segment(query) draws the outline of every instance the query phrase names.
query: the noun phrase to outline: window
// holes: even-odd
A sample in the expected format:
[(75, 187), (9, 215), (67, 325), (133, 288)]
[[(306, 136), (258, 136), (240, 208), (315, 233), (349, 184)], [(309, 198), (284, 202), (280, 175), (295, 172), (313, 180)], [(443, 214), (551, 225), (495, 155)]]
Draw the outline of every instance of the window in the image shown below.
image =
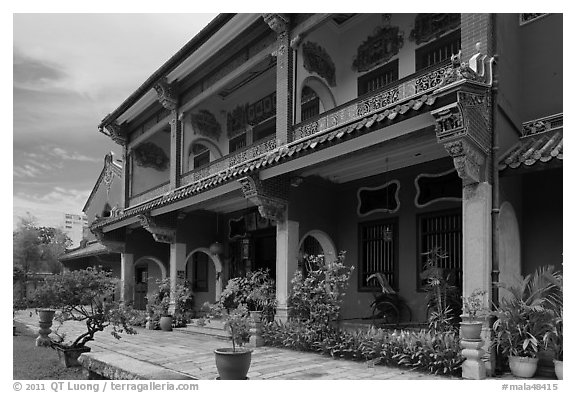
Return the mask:
[(195, 169), (207, 165), (210, 161), (210, 153), (209, 149), (205, 146), (199, 143), (194, 143), (191, 149), (191, 153), (193, 156), (193, 168)]
[(460, 30), (456, 30), (416, 50), (416, 72), (444, 61), (445, 60), (449, 60), (452, 55), (456, 54), (460, 51), (461, 43), (461, 35)]
[(358, 78), (358, 94), (359, 96), (379, 89), (393, 82), (398, 80), (398, 59), (387, 63), (363, 75)]
[(201, 252), (196, 252), (192, 257), (193, 272), (192, 277), (192, 290), (195, 292), (208, 292), (208, 268), (209, 264), (208, 257), (205, 253)]
[(359, 262), (358, 287), (359, 291), (371, 291), (380, 289), (377, 280), (372, 280), (368, 284), (367, 279), (371, 275), (378, 272), (382, 273), (393, 288), (398, 291), (398, 228), (397, 219), (366, 222), (359, 224)]
[(320, 112), (320, 101), (319, 97), (315, 91), (311, 88), (309, 86), (305, 86), (302, 90), (301, 97), (301, 121), (305, 121), (319, 114)]
[(455, 210), (436, 212), (431, 214), (421, 215), (419, 219), (419, 261), (418, 276), (419, 288), (422, 288), (426, 283), (420, 279), (420, 274), (423, 270), (426, 262), (427, 257), (422, 254), (427, 252), (436, 247), (440, 247), (447, 257), (440, 260), (438, 267), (449, 270), (451, 277), (457, 285), (461, 285), (462, 279), (462, 214), (460, 210)]
[(246, 146), (247, 144), (246, 137), (246, 133), (243, 133), (229, 140), (229, 153), (235, 152), (236, 151)]

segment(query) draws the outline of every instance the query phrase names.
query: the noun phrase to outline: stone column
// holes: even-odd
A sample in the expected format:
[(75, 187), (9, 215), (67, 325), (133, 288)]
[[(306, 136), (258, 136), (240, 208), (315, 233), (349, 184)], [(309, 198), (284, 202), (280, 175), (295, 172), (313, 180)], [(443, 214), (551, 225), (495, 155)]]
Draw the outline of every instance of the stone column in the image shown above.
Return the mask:
[(121, 253), (121, 282), (120, 301), (124, 304), (129, 304), (133, 303), (134, 299), (135, 274), (134, 269), (134, 255), (131, 253)]
[(295, 221), (287, 220), (276, 223), (277, 232), (276, 241), (276, 295), (277, 301), (276, 318), (282, 321), (286, 321), (288, 317), (288, 306), (287, 301), (291, 288), (290, 284), (296, 270), (297, 270), (298, 258), (299, 230), (299, 223)]
[(177, 188), (179, 184), (180, 165), (181, 159), (180, 153), (181, 149), (181, 123), (178, 118), (178, 86), (174, 83), (168, 83), (167, 79), (163, 78), (154, 85), (159, 103), (166, 109), (170, 111), (171, 142), (170, 159), (170, 185), (171, 189)]
[(175, 296), (177, 280), (178, 280), (178, 270), (184, 270), (186, 259), (186, 244), (174, 242), (175, 243), (170, 243), (170, 301), (169, 312), (173, 314), (175, 312), (176, 302)]

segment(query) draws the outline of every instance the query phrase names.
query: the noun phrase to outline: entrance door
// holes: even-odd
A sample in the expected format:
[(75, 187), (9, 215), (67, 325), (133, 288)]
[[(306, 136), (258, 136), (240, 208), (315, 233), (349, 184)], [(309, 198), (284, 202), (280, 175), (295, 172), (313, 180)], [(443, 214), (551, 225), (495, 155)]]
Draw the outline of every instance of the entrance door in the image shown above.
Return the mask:
[(134, 306), (136, 310), (145, 310), (147, 303), (146, 298), (148, 290), (148, 270), (147, 266), (142, 267), (135, 267), (135, 274), (136, 278), (135, 283)]

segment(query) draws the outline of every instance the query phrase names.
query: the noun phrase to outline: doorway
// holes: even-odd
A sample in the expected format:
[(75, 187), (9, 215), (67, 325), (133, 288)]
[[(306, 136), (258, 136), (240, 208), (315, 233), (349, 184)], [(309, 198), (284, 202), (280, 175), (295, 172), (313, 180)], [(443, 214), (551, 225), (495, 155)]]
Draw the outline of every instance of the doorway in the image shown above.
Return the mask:
[(276, 277), (276, 227), (266, 229), (253, 232), (252, 235), (254, 243), (253, 262), (253, 270), (262, 269), (269, 269), (271, 278)]

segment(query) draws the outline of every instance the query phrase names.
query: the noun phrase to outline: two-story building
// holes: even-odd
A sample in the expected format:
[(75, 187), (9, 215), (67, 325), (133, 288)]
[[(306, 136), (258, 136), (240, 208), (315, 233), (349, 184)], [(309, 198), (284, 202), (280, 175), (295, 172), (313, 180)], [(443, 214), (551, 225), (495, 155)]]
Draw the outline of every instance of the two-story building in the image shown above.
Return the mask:
[(123, 147), (121, 203), (113, 215), (93, 220), (91, 228), (103, 243), (115, 245), (121, 253), (122, 298), (133, 303), (137, 285), (154, 270), (176, 279), (190, 280), (198, 304), (217, 300), (226, 280), (249, 269), (269, 268), (277, 281), (277, 316), (285, 319), (291, 279), (304, 253), (323, 253), (329, 262), (346, 250), (345, 263), (356, 267), (343, 304), (343, 319), (367, 317), (377, 282), (366, 282), (369, 275), (380, 271), (408, 304), (415, 322), (426, 319), (426, 302), (420, 275), (426, 259), (422, 254), (436, 246), (448, 252), (443, 267), (453, 270), (464, 295), (478, 288), (492, 292), (492, 281), (507, 280), (515, 273), (530, 273), (538, 264), (562, 264), (562, 15), (546, 14), (221, 14), (165, 63), (98, 125), (101, 131)]

